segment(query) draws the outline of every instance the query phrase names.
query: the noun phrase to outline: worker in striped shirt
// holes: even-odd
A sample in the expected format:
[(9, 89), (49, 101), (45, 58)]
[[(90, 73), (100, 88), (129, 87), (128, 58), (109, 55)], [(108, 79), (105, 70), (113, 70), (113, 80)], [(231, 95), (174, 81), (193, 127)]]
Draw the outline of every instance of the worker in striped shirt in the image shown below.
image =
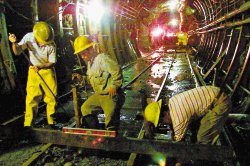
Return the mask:
[(166, 122), (171, 122), (174, 132), (174, 137), (175, 141), (181, 141), (184, 137), (188, 127), (192, 119), (202, 118), (200, 122), (200, 126), (197, 135), (197, 142), (201, 144), (214, 144), (217, 140), (228, 115), (228, 114), (231, 109), (231, 101), (229, 97), (224, 93), (220, 92), (220, 88), (213, 86), (201, 86), (203, 87), (198, 87), (184, 92), (176, 95), (169, 99), (168, 108), (169, 106), (169, 111), (166, 113), (164, 118)]
[(219, 87), (211, 86), (201, 86), (181, 93), (174, 96), (169, 99), (168, 107), (169, 111), (164, 114), (163, 121), (172, 125), (174, 133), (174, 140), (178, 142), (183, 140), (185, 136), (188, 126), (192, 120), (196, 119), (201, 118), (200, 125), (197, 135), (197, 142), (201, 144), (214, 144), (217, 140), (224, 124), (231, 109), (231, 101), (229, 97), (225, 93), (221, 92)]

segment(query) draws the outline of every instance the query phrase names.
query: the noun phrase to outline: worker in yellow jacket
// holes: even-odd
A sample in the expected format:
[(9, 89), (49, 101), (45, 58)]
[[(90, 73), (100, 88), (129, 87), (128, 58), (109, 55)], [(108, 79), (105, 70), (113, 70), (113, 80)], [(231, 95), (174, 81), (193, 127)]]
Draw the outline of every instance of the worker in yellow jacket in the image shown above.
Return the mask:
[(108, 55), (104, 53), (99, 53), (95, 46), (96, 43), (92, 42), (88, 37), (84, 36), (80, 36), (75, 39), (74, 43), (74, 47), (75, 51), (74, 54), (80, 54), (83, 59), (87, 65), (87, 77), (95, 93), (86, 100), (81, 107), (81, 112), (83, 116), (82, 119), (82, 125), (88, 128), (98, 128), (98, 120), (92, 113), (96, 108), (100, 108), (104, 111), (105, 117), (105, 128), (108, 130), (118, 130), (119, 121), (118, 123), (120, 117), (116, 117), (120, 114), (118, 112), (122, 104), (123, 97), (122, 93), (121, 88), (123, 82), (123, 78), (121, 69), (118, 63), (115, 61)]
[(53, 67), (56, 62), (56, 47), (54, 41), (54, 33), (53, 29), (50, 25), (45, 22), (36, 22), (33, 28), (33, 31), (26, 34), (18, 44), (15, 34), (9, 34), (9, 39), (12, 44), (12, 48), (15, 55), (20, 55), (23, 51), (27, 49), (30, 57), (26, 57), (30, 64), (28, 73), (28, 77), (26, 89), (27, 93), (26, 100), (26, 106), (24, 126), (28, 127), (32, 126), (33, 120), (37, 113), (38, 109), (38, 105), (42, 97), (47, 106), (47, 122), (52, 128), (55, 124), (54, 120), (52, 116), (55, 112), (56, 102), (57, 88), (57, 84), (55, 72), (54, 67)]

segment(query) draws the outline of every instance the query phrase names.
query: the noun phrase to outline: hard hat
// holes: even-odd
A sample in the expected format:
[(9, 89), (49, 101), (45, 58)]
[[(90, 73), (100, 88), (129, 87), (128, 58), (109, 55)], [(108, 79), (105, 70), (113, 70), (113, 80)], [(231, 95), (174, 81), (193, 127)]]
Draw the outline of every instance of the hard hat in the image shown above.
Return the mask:
[(38, 43), (45, 44), (49, 44), (53, 42), (54, 38), (54, 31), (52, 27), (48, 24), (45, 22), (41, 22), (43, 21), (39, 22), (38, 22), (34, 25), (33, 30), (34, 35)]
[(86, 36), (79, 36), (75, 39), (74, 43), (74, 47), (75, 51), (74, 54), (76, 54), (83, 51), (88, 48), (94, 45), (94, 42), (90, 41)]
[(148, 121), (154, 124), (155, 127), (157, 127), (159, 119), (162, 102), (162, 99), (157, 102), (153, 102), (147, 105), (147, 106), (144, 112), (144, 118)]

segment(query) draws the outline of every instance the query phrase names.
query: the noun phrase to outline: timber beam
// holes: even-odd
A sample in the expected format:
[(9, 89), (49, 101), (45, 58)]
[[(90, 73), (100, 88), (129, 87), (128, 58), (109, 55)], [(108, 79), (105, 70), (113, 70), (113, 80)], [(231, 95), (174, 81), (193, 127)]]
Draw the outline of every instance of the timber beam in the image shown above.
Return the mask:
[(91, 149), (128, 153), (137, 153), (141, 154), (152, 155), (157, 152), (161, 153), (167, 157), (171, 157), (182, 158), (190, 160), (201, 160), (220, 161), (220, 162), (232, 160), (233, 158), (233, 151), (230, 147), (224, 146), (201, 145), (197, 144), (193, 144), (175, 143), (166, 141), (154, 140), (141, 139), (124, 137), (118, 137), (120, 136), (114, 138), (108, 137), (92, 136), (64, 133), (60, 131), (43, 129), (33, 128), (30, 133), (32, 138), (35, 142), (44, 143), (50, 143), (58, 145), (63, 145)]

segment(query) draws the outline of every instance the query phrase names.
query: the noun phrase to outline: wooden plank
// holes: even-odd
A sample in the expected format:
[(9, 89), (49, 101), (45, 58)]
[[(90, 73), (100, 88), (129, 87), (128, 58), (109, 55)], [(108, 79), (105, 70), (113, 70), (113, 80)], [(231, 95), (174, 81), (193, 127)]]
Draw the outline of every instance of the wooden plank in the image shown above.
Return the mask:
[(33, 154), (31, 158), (30, 158), (25, 162), (21, 165), (23, 166), (28, 166), (34, 163), (40, 156), (41, 155), (50, 147), (53, 145), (50, 143), (49, 143), (45, 145), (40, 149), (42, 150), (38, 152)]
[(79, 112), (78, 99), (77, 94), (77, 90), (76, 86), (73, 85), (72, 88), (73, 99), (74, 111), (75, 117), (76, 127), (80, 127), (80, 121)]

